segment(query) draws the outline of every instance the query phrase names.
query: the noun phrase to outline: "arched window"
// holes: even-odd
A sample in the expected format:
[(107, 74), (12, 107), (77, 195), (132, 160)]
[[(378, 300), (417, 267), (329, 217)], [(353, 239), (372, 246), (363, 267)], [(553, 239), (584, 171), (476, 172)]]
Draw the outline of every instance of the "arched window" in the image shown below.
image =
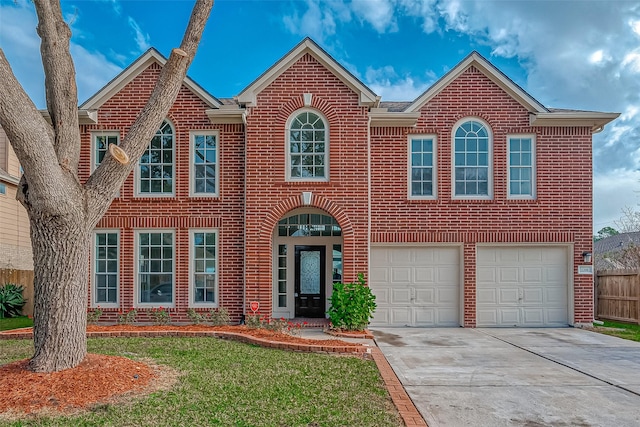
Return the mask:
[(168, 120), (164, 120), (139, 162), (139, 178), (138, 193), (142, 195), (152, 194), (165, 195), (172, 195), (174, 191), (173, 181), (174, 175), (174, 131), (172, 126)]
[(296, 113), (290, 120), (287, 133), (287, 153), (288, 157), (287, 178), (293, 180), (328, 180), (328, 128), (324, 119), (319, 113), (308, 110)]
[(453, 153), (454, 158), (453, 179), (453, 197), (466, 198), (491, 199), (492, 195), (492, 136), (490, 130), (486, 124), (477, 119), (464, 119), (454, 128), (453, 139), (454, 148)]

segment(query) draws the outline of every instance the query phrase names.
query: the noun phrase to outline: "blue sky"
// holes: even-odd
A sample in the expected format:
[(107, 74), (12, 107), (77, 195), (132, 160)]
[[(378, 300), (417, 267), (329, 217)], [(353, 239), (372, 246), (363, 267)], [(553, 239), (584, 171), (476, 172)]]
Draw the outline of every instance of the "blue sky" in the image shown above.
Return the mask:
[[(189, 75), (215, 97), (231, 97), (238, 93), (306, 36), (310, 36), (343, 65), (385, 100), (412, 100), (473, 50), (477, 50), (546, 107), (581, 109), (622, 113), (621, 117), (594, 137), (594, 231), (615, 223), (625, 205), (640, 211), (640, 9), (640, 1), (599, 0), (322, 0), (217, 0)], [(73, 31), (71, 50), (75, 60), (80, 104), (151, 46), (166, 55), (180, 43), (192, 6), (192, 1), (118, 0), (64, 0), (62, 4), (65, 16)], [(45, 107), (43, 81), (34, 8), (29, 0), (0, 0), (0, 44), (18, 79), (39, 109)]]

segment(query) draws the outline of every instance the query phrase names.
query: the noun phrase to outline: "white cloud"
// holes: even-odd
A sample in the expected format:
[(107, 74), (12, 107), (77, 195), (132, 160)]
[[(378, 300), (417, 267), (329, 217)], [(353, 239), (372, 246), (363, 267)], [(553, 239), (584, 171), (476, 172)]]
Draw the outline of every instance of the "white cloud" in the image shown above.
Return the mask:
[(148, 50), (150, 46), (149, 41), (149, 35), (143, 32), (139, 25), (137, 23), (132, 17), (128, 17), (127, 21), (129, 25), (134, 31), (135, 36), (134, 39), (139, 50), (139, 53)]
[(403, 101), (412, 100), (418, 97), (429, 85), (424, 82), (417, 82), (411, 75), (399, 76), (392, 65), (376, 69), (371, 67), (367, 68), (365, 75), (365, 84), (373, 90), (376, 94), (381, 96), (383, 101)]
[(398, 30), (397, 23), (395, 19), (394, 8), (394, 1), (390, 0), (353, 0), (351, 6), (355, 15), (372, 26), (377, 31), (381, 33), (389, 31), (392, 32)]
[[(40, 41), (35, 30), (37, 23), (36, 15), (31, 2), (19, 1), (13, 3), (0, 5), (0, 44), (19, 81), (38, 109), (46, 107), (44, 83), (44, 76), (39, 49)], [(75, 66), (79, 100), (83, 101), (92, 95), (117, 74), (122, 69), (110, 61), (100, 53), (91, 52), (73, 41), (69, 44)]]

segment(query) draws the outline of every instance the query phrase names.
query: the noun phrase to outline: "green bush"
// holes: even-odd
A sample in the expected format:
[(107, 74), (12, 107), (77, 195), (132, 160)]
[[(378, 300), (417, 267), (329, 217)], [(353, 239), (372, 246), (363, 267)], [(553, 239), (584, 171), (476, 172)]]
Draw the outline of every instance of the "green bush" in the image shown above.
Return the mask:
[(0, 287), (0, 318), (7, 318), (19, 316), (21, 315), (22, 308), (26, 302), (22, 293), (24, 288), (19, 285), (9, 283)]
[(376, 307), (375, 298), (370, 288), (366, 286), (364, 276), (361, 272), (358, 276), (358, 283), (336, 283), (333, 287), (333, 293), (330, 299), (331, 307), (328, 311), (330, 321), (334, 328), (348, 330), (362, 330), (367, 327)]

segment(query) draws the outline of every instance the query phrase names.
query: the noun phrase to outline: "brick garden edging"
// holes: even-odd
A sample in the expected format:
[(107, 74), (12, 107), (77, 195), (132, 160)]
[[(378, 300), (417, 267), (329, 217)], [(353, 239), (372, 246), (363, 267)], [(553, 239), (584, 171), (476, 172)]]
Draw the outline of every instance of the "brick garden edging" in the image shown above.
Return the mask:
[[(302, 352), (325, 353), (358, 354), (371, 353), (371, 347), (363, 345), (358, 346), (348, 345), (343, 346), (335, 345), (321, 345), (273, 341), (238, 333), (223, 331), (190, 331), (171, 330), (167, 331), (125, 331), (103, 332), (87, 332), (87, 337), (92, 338), (125, 337), (145, 337), (149, 338), (160, 337), (214, 337), (235, 340), (240, 342), (258, 345), (263, 347)], [(0, 339), (32, 339), (32, 332), (17, 332), (10, 332), (4, 331), (0, 333)]]

